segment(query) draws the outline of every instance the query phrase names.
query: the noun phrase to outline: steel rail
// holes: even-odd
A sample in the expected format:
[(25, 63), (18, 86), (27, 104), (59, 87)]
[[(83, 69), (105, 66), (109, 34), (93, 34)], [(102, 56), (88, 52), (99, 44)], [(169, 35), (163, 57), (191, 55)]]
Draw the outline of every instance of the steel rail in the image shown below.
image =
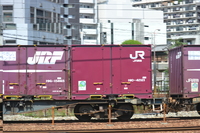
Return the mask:
[[(167, 127), (151, 128), (136, 128), (120, 129), (98, 129), (86, 130), (88, 129), (84, 130), (50, 130), (46, 131), (48, 130), (40, 131), (28, 131), (29, 133), (41, 133), (39, 132), (46, 133), (52, 132), (55, 133), (67, 133), (65, 132), (70, 133), (95, 133), (93, 132), (98, 133), (115, 133), (132, 132), (153, 132), (170, 131), (187, 131), (200, 130), (200, 127), (198, 126), (193, 126), (189, 127)], [(3, 132), (10, 133), (15, 133), (20, 132), (18, 131), (5, 131)], [(20, 131), (22, 133), (27, 131)]]

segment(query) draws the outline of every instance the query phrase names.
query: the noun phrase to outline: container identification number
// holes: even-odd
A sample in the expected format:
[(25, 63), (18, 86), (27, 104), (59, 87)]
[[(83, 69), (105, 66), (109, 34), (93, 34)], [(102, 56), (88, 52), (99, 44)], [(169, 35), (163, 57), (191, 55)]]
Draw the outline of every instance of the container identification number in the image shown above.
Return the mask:
[(128, 82), (135, 82), (133, 81), (138, 82), (145, 82), (146, 78), (146, 76), (141, 77), (143, 78), (135, 79), (128, 79)]
[(199, 79), (191, 78), (190, 78), (186, 80), (186, 82), (190, 82), (195, 83), (199, 82)]

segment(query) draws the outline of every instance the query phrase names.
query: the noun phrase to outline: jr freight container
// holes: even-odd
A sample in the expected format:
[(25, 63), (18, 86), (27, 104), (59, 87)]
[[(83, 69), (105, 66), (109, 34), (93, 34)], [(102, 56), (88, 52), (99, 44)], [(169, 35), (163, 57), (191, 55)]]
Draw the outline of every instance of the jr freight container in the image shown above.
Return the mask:
[(106, 46), (92, 45), (94, 46), (83, 45), (67, 47), (63, 45), (63, 46), (10, 46), (1, 47), (0, 56), (0, 63), (2, 67), (0, 71), (2, 81), (1, 83), (3, 87), (2, 93), (8, 97), (11, 95), (16, 97), (23, 96), (32, 96), (37, 98), (44, 97), (55, 99), (85, 99), (93, 97), (110, 97), (108, 96), (120, 97), (124, 96), (142, 98), (152, 98), (151, 80), (151, 46), (147, 45), (110, 45)]
[(5, 98), (9, 98), (27, 97), (38, 98), (44, 96), (47, 98), (51, 98), (56, 99), (62, 98), (63, 99), (68, 98), (68, 70), (67, 66), (68, 56), (67, 47), (63, 46), (46, 47), (36, 46), (38, 47), (30, 46), (5, 46), (0, 48), (0, 56), (1, 72), (2, 76), (1, 78), (3, 93)]
[(200, 95), (200, 83), (199, 85), (200, 77), (200, 45), (185, 45), (187, 46), (183, 46), (170, 50), (169, 53), (169, 66), (170, 86), (169, 84), (170, 90), (170, 94), (172, 97), (176, 97), (191, 98), (196, 97)]
[(114, 95), (118, 96), (126, 94), (127, 95), (136, 97), (141, 98), (152, 98), (151, 80), (151, 47), (148, 45), (114, 45), (110, 46), (73, 46), (71, 52), (71, 75), (72, 99), (82, 98), (86, 98), (90, 95)]

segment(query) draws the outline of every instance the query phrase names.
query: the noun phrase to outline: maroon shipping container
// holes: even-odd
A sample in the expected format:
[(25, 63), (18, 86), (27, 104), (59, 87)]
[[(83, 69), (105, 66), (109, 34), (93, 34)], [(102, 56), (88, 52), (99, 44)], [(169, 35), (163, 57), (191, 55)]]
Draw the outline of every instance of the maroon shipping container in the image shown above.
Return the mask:
[(152, 98), (151, 80), (151, 47), (148, 45), (135, 45), (127, 46), (125, 45), (121, 46), (117, 45), (107, 46), (88, 46), (82, 45), (84, 46), (76, 46), (72, 47), (71, 54), (72, 58), (71, 71), (72, 98), (77, 99), (82, 98), (80, 99), (88, 98), (88, 95), (107, 95), (112, 94), (116, 95), (127, 94), (133, 94), (139, 98)]
[(152, 98), (151, 71), (151, 46), (147, 45), (136, 45), (126, 46), (128, 45), (121, 46), (117, 45), (109, 46), (92, 45), (94, 46), (87, 45), (71, 46), (70, 48), (63, 45), (64, 46), (19, 46), (21, 47), (13, 46), (4, 46), (0, 47), (0, 64), (2, 67), (0, 71), (3, 87), (3, 94), (8, 95), (25, 96), (29, 95), (36, 96), (48, 96), (54, 99), (84, 99), (88, 98), (92, 95), (107, 95), (114, 94), (112, 95), (133, 94), (139, 98)]
[(19, 96), (28, 95), (52, 95), (57, 98), (60, 97), (64, 98), (68, 96), (67, 94), (68, 90), (68, 75), (66, 62), (68, 57), (67, 56), (66, 47), (62, 46), (62, 47), (56, 46), (58, 47), (36, 47), (32, 46), (32, 47), (27, 46), (15, 47), (7, 47), (5, 46), (0, 48), (0, 62), (2, 67), (3, 75), (2, 73), (3, 87), (3, 95), (15, 95)]
[(170, 87), (170, 95), (173, 96), (177, 96), (187, 98), (191, 98), (199, 96), (200, 92), (200, 86), (199, 82), (200, 78), (200, 45), (186, 45), (188, 46), (184, 46), (173, 49), (169, 51), (169, 61)]

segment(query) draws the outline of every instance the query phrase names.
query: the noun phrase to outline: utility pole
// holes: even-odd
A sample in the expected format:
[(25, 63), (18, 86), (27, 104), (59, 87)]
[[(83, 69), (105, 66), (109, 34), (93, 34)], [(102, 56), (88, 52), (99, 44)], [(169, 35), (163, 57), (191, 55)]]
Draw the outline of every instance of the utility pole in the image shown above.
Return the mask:
[(114, 43), (114, 36), (113, 33), (114, 35), (113, 29), (114, 27), (112, 21), (111, 23), (111, 45), (115, 44)]
[(156, 92), (157, 94), (157, 86), (156, 85), (157, 81), (157, 77), (155, 76), (157, 76), (157, 72), (156, 61), (156, 31), (160, 31), (160, 29), (156, 29), (153, 34), (154, 34), (154, 45), (153, 43), (154, 47), (154, 52), (153, 50), (154, 54), (154, 98), (156, 94), (157, 96)]
[(3, 8), (0, 4), (0, 46), (3, 45), (3, 12), (1, 11), (3, 11), (2, 7)]

